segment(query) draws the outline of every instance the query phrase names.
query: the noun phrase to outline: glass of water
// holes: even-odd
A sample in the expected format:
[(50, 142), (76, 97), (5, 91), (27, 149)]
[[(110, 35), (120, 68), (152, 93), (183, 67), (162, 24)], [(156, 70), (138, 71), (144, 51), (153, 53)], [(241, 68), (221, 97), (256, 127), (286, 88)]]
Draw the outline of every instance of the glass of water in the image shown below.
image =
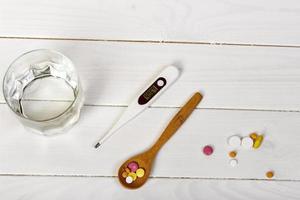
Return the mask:
[(80, 110), (83, 104), (84, 98), (78, 75), (71, 60), (59, 52), (45, 49), (40, 49), (28, 52), (15, 59), (8, 69), (3, 80), (3, 93), (7, 104), (26, 128), (34, 132), (44, 135), (52, 135), (58, 133), (62, 133), (66, 131), (79, 120)]

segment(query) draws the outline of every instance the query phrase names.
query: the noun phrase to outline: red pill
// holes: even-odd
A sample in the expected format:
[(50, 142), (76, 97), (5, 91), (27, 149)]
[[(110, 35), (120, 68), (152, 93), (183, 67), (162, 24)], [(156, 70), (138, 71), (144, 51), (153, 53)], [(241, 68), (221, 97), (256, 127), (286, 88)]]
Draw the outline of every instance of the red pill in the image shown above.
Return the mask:
[(213, 152), (213, 147), (209, 145), (206, 145), (203, 149), (203, 153), (208, 156), (212, 154)]
[(135, 172), (139, 167), (138, 163), (133, 161), (131, 162), (126, 166), (132, 171), (130, 172)]

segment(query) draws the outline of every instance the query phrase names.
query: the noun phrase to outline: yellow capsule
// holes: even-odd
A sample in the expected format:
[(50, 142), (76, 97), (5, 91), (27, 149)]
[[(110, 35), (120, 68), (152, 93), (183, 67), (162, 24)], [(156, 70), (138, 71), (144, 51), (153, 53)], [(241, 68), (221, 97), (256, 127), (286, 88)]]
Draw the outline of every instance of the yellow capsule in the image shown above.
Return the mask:
[(132, 172), (131, 172), (127, 175), (131, 177), (132, 177), (132, 178), (134, 182), (137, 178), (137, 177), (136, 173)]
[(250, 139), (251, 138), (255, 141), (256, 140), (258, 136), (257, 133), (251, 133), (250, 135)]
[(125, 178), (129, 175), (128, 174), (125, 170), (122, 174), (122, 177)]
[(128, 168), (125, 168), (125, 170), (128, 174), (129, 173), (132, 171)]
[(145, 170), (141, 168), (137, 169), (136, 173), (137, 177), (141, 178), (142, 177), (144, 176), (145, 172)]
[(258, 148), (261, 146), (263, 139), (263, 135), (259, 135), (255, 141), (253, 145), (253, 148), (257, 149)]

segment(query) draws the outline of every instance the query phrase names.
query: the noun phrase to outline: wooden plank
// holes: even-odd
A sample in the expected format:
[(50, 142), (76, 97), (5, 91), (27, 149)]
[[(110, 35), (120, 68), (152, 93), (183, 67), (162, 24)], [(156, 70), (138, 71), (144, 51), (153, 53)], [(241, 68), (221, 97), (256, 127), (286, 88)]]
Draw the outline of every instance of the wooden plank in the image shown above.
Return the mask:
[[(299, 103), (300, 95), (300, 48), (278, 48), (223, 46), (163, 44), (99, 42), (75, 41), (24, 40), (0, 39), (0, 54), (4, 55), (0, 61), (0, 80), (3, 77), (8, 65), (18, 56), (24, 52), (34, 49), (41, 48), (55, 49), (65, 54), (73, 60), (81, 77), (86, 97), (86, 104), (99, 105), (128, 105), (132, 97), (165, 65), (174, 63), (182, 69), (182, 75), (176, 83), (155, 102), (154, 106), (163, 106), (170, 107), (182, 105), (183, 101), (192, 93), (201, 90), (204, 94), (204, 100), (199, 107), (206, 108), (260, 109), (275, 110), (291, 110), (300, 111)], [(0, 102), (4, 102), (2, 94), (0, 92)], [(0, 87), (2, 87), (2, 81), (0, 81)]]
[[(152, 177), (184, 177), (264, 179), (266, 170), (275, 170), (275, 180), (300, 180), (300, 170), (300, 160), (299, 141), (300, 117), (299, 113), (286, 112), (246, 111), (230, 111), (197, 109), (188, 120), (170, 140), (159, 154), (155, 163)], [(176, 108), (150, 108), (118, 132), (99, 149), (94, 149), (93, 145), (97, 140), (111, 125), (115, 118), (119, 115), (123, 108), (111, 107), (85, 106), (79, 123), (68, 133), (52, 137), (44, 137), (26, 132), (9, 111), (6, 105), (0, 104), (0, 113), (1, 118), (0, 125), (1, 134), (0, 147), (0, 174), (29, 174), (52, 175), (81, 175), (114, 176), (122, 162), (131, 156), (149, 147), (160, 134), (167, 123), (176, 112)], [(229, 158), (227, 154), (231, 148), (227, 145), (227, 138), (234, 134), (245, 136), (253, 131), (257, 131), (266, 135), (264, 143), (259, 150), (248, 150), (238, 149), (238, 157), (239, 165), (233, 169), (229, 164)], [(203, 156), (202, 147), (207, 144), (212, 144), (216, 150), (211, 157)]]
[(167, 40), (201, 42), (245, 43), (291, 45), (300, 45), (300, 17), (299, 13), (300, 3), (296, 0), (288, 0), (283, 2), (279, 0), (273, 0), (242, 2), (238, 0), (225, 1), (195, 0), (190, 1), (180, 0), (159, 1), (133, 0), (129, 1), (91, 0), (87, 3), (83, 0), (74, 1), (68, 0), (56, 0), (48, 1), (28, 0), (21, 4), (16, 0), (1, 0), (0, 15), (0, 36), (40, 37), (85, 38), (137, 40), (154, 40), (163, 41)]
[(71, 199), (75, 200), (90, 199), (88, 200), (105, 199), (185, 199), (189, 200), (200, 199), (241, 200), (250, 200), (254, 199), (259, 200), (267, 199), (278, 200), (284, 199), (289, 200), (294, 200), (299, 199), (300, 193), (300, 182), (253, 181), (221, 180), (204, 180), (182, 179), (151, 179), (141, 188), (137, 190), (128, 190), (121, 187), (115, 178), (102, 178), (98, 177), (94, 178), (80, 177), (0, 177), (0, 195), (1, 199), (14, 200), (20, 199), (41, 200), (50, 200), (54, 199), (59, 200)]

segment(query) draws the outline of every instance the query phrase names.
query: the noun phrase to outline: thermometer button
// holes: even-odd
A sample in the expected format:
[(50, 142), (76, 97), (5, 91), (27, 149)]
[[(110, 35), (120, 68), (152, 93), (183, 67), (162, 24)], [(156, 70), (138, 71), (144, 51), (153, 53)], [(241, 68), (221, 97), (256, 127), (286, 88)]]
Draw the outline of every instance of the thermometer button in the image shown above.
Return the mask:
[(157, 81), (157, 85), (161, 87), (164, 86), (165, 82), (164, 81), (160, 79), (160, 80)]

